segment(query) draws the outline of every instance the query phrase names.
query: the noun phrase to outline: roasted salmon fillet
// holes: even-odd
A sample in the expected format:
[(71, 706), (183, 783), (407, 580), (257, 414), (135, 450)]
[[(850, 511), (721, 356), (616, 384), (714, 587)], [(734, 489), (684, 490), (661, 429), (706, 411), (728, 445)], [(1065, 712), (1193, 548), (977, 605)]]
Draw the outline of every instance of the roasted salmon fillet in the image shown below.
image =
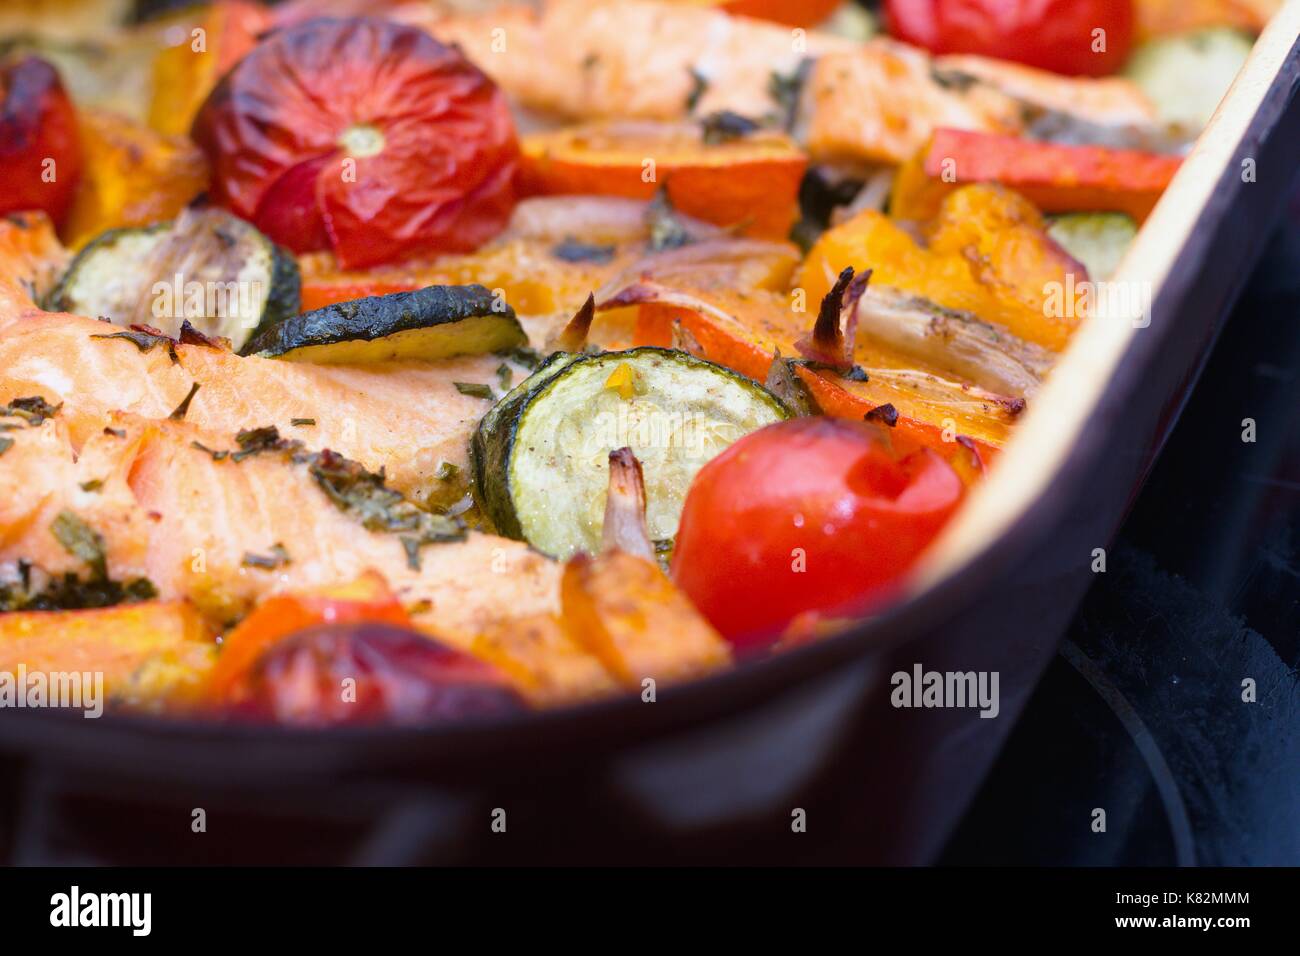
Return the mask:
[(0, 322), (0, 405), (16, 397), (40, 394), (53, 403), (64, 402), (62, 419), (75, 449), (103, 429), (108, 413), (121, 410), (150, 419), (168, 418), (197, 383), (200, 387), (186, 411), (186, 420), (215, 433), (232, 436), (241, 429), (272, 426), (317, 448), (331, 448), (375, 471), (383, 468), (392, 486), (417, 502), (437, 505), (456, 500), (467, 491), (463, 479), (438, 477), (444, 462), (454, 466), (454, 476), (468, 475), (468, 437), (490, 402), (461, 392), (455, 384), (495, 384), (502, 359), (492, 355), (451, 359), (434, 363), (392, 363), (363, 367), (323, 366), (238, 356), (225, 347), (161, 344), (142, 350), (121, 328), (88, 318), (41, 312), (29, 307)]

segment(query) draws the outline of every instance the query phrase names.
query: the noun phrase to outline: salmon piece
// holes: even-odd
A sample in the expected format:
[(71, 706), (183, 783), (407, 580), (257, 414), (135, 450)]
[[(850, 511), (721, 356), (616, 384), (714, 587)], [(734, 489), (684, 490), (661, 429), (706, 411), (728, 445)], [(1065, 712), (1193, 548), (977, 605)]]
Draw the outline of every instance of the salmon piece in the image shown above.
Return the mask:
[[(311, 447), (333, 449), (375, 471), (384, 468), (392, 486), (421, 504), (440, 505), (456, 500), (466, 492), (469, 437), (489, 402), (458, 392), (454, 382), (496, 384), (501, 358), (490, 355), (459, 358), (432, 363), (390, 363), (367, 367), (324, 366), (239, 356), (223, 348), (179, 344), (174, 363), (164, 345), (142, 352), (128, 339), (92, 338), (124, 331), (93, 319), (29, 310), (0, 325), (0, 404), (19, 396), (41, 395), (52, 403), (64, 402), (61, 416), (76, 448), (102, 429), (110, 412), (121, 410), (149, 418), (168, 418), (197, 382), (201, 387), (188, 408), (187, 420), (221, 435), (227, 444), (239, 430), (274, 425), (287, 437), (301, 438)], [(442, 461), (457, 466), (461, 480), (452, 482), (434, 477)], [(314, 419), (314, 426), (293, 426), (293, 419)]]
[(20, 285), (22, 290), (21, 300), (25, 303), (44, 295), (51, 289), (65, 269), (70, 259), (70, 254), (59, 241), (48, 215), (40, 210), (10, 214), (0, 219), (0, 275), (6, 276)]
[(59, 515), (66, 512), (76, 515), (105, 538), (108, 577), (119, 582), (146, 576), (149, 532), (147, 515), (140, 509), (128, 484), (129, 470), (138, 440), (112, 439), (112, 446), (103, 434), (85, 446), (81, 455), (75, 455), (66, 424), (57, 416), (34, 428), (22, 427), (0, 433), (14, 443), (0, 458), (0, 581), (15, 581), (18, 558), (48, 574), (86, 577), (86, 563), (61, 544), (51, 530)]
[[(676, 119), (691, 113), (702, 116), (724, 108), (756, 119), (780, 110), (770, 91), (773, 74), (793, 75), (804, 57), (853, 48), (853, 41), (809, 31), (797, 42), (790, 28), (705, 7), (669, 6), (648, 0), (609, 0), (597, 4), (581, 0), (550, 0), (540, 13), (520, 4), (480, 14), (440, 17), (428, 8), (399, 11), (398, 16), (417, 22), (444, 43), (456, 43), (515, 100), (530, 108), (571, 118)], [(699, 74), (704, 86), (693, 100)]]
[[(353, 580), (371, 568), (381, 572), (421, 626), (466, 650), (478, 634), (503, 618), (558, 611), (559, 567), (521, 542), (471, 532), (464, 541), (427, 545), (420, 550), (420, 568), (411, 567), (398, 535), (367, 530), (356, 517), (335, 505), (303, 464), (280, 452), (266, 452), (238, 461), (220, 460), (192, 445), (194, 441), (222, 450), (234, 443), (189, 422), (149, 421), (118, 413), (109, 418), (116, 433), (103, 432), (86, 440), (77, 456), (65, 428), (51, 420), (40, 428), (12, 431), (16, 443), (0, 459), (0, 578), (15, 581), (20, 559), (48, 572), (86, 571), (85, 563), (65, 551), (49, 530), (56, 515), (70, 511), (102, 538), (107, 575), (113, 581), (147, 576), (163, 600), (188, 599), (210, 620), (223, 624), (235, 621), (265, 596), (282, 591), (308, 589)], [(288, 551), (289, 562), (270, 569), (248, 565), (247, 555), (267, 555), (277, 543)], [(103, 482), (98, 491), (84, 492), (78, 481), (92, 472)]]
[(946, 86), (934, 77), (931, 57), (923, 51), (888, 39), (875, 39), (850, 52), (827, 55), (817, 61), (808, 80), (807, 100), (809, 112), (806, 145), (816, 159), (900, 163), (917, 153), (935, 129), (940, 127), (1009, 133), (1017, 131), (1023, 122), (1017, 101), (991, 87), (976, 84), (963, 89)]
[(774, 96), (774, 77), (794, 77), (805, 59), (814, 60), (800, 106), (802, 139), (814, 160), (899, 164), (914, 154), (934, 130), (942, 127), (1012, 134), (1024, 129), (1024, 103), (1109, 125), (1147, 122), (1154, 116), (1150, 106), (1129, 80), (1068, 78), (980, 57), (932, 57), (925, 51), (884, 37), (861, 43), (811, 30), (796, 36), (788, 28), (703, 6), (669, 6), (644, 0), (609, 0), (596, 4), (573, 0), (552, 0), (539, 12), (520, 4), (480, 14), (441, 17), (427, 8), (404, 8), (396, 15), (420, 24), (444, 42), (456, 43), (524, 107), (565, 118), (670, 120), (727, 109), (755, 119), (783, 117), (787, 106)]
[(1121, 77), (1095, 78), (1072, 78), (1012, 62), (974, 55), (949, 55), (935, 58), (932, 65), (937, 73), (959, 83), (962, 78), (972, 78), (1019, 101), (1053, 111), (1069, 114), (1099, 125), (1122, 125), (1154, 123), (1157, 119), (1154, 107), (1137, 86), (1129, 80)]

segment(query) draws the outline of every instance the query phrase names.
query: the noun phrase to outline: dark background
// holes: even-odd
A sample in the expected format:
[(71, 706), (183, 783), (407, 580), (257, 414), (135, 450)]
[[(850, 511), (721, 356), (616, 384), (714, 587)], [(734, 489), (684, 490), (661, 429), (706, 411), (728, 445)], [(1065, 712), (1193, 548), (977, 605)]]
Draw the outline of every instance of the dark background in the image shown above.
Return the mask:
[[(1062, 647), (942, 861), (950, 864), (1300, 865), (1300, 249), (1300, 191), (1295, 191), (1278, 230), (1227, 325), (1182, 417), (1079, 612)], [(1079, 824), (1079, 799), (1107, 810), (1107, 832), (1100, 835)], [(1257, 703), (1242, 702), (1244, 678), (1255, 680)], [(1255, 420), (1256, 442), (1243, 442), (1243, 419)]]

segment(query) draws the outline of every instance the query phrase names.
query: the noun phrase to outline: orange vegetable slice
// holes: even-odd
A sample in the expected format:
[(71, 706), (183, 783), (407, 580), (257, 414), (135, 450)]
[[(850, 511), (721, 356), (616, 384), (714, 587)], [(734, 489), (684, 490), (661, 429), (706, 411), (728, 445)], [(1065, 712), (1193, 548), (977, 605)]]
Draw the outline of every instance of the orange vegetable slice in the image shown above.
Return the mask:
[(896, 195), (902, 206), (894, 208), (894, 214), (906, 218), (924, 218), (942, 197), (963, 184), (991, 182), (1014, 188), (1045, 212), (1112, 211), (1127, 213), (1139, 222), (1145, 219), (1181, 165), (1181, 157), (1093, 145), (1065, 145), (955, 129), (940, 129), (934, 134), (920, 163), (923, 181), (915, 167), (907, 168), (896, 185)]
[(808, 160), (792, 139), (779, 132), (761, 129), (720, 142), (705, 143), (701, 125), (642, 121), (593, 124), (526, 136), (522, 144), (521, 189), (532, 194), (595, 194), (650, 199), (662, 184), (673, 207), (682, 214), (758, 237), (785, 238), (796, 216), (798, 189)]
[(379, 572), (369, 571), (352, 582), (310, 591), (279, 594), (266, 599), (225, 637), (211, 681), (210, 689), (214, 699), (222, 699), (260, 655), (281, 639), (293, 633), (319, 624), (364, 621), (383, 622), (405, 627), (412, 626), (409, 615), (390, 590), (386, 581)]
[(14, 673), (21, 664), (29, 674), (73, 671), (103, 673), (103, 694), (119, 702), (141, 705), (196, 699), (214, 663), (216, 645), (199, 612), (191, 604), (181, 601), (151, 601), (83, 611), (41, 611), (0, 614), (0, 670)]

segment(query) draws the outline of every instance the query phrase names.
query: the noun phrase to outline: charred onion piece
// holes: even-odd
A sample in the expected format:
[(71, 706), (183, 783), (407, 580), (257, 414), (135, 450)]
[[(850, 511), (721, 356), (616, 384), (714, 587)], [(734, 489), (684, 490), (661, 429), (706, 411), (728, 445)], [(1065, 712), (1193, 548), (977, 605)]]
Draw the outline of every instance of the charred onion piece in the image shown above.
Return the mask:
[(846, 267), (840, 274), (833, 286), (821, 302), (817, 319), (810, 337), (805, 337), (796, 342), (796, 348), (808, 359), (836, 370), (849, 373), (853, 368), (853, 357), (857, 320), (857, 303), (866, 290), (871, 274), (869, 269), (856, 276), (853, 267)]
[(1005, 329), (983, 321), (971, 313), (940, 306), (926, 299), (887, 287), (873, 287), (857, 301), (855, 312), (862, 329), (874, 339), (905, 354), (928, 362), (984, 389), (1012, 398), (1024, 398), (1034, 393), (1053, 364), (1053, 354), (1041, 346), (1020, 339)]
[(776, 349), (764, 384), (766, 388), (783, 401), (799, 417), (824, 414), (822, 410), (809, 389), (794, 369), (793, 360), (782, 357), (780, 351)]
[(606, 550), (616, 549), (654, 561), (655, 557), (654, 547), (649, 537), (646, 521), (646, 498), (641, 464), (629, 447), (623, 447), (609, 453), (609, 483), (604, 516), (602, 547)]
[(566, 325), (557, 339), (556, 349), (563, 352), (580, 353), (585, 348), (595, 313), (595, 301), (594, 294), (590, 294), (586, 300), (575, 315)]

